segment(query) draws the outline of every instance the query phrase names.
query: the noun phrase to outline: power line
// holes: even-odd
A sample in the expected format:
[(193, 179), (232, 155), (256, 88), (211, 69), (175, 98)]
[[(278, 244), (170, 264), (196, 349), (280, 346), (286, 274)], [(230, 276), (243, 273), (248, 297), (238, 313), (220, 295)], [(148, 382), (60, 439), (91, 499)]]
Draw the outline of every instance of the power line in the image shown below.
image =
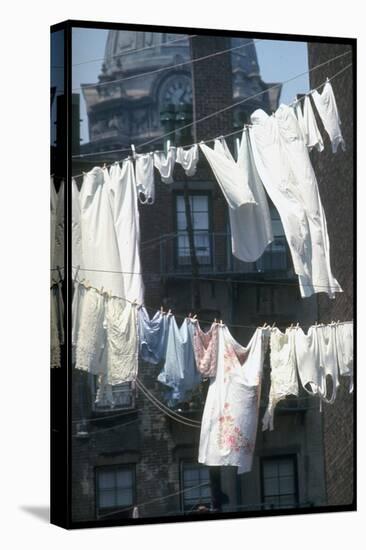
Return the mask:
[[(195, 125), (236, 107), (252, 100), (253, 99), (262, 95), (270, 90), (276, 89), (287, 83), (297, 79), (333, 61), (350, 54), (352, 52), (346, 52), (321, 63), (309, 70), (296, 75), (279, 84), (276, 84), (268, 88), (250, 96), (203, 117), (160, 136), (149, 140), (135, 147), (140, 148), (155, 142), (160, 141), (166, 137), (176, 133), (177, 132)], [(81, 158), (85, 158), (91, 156), (107, 155), (115, 153), (127, 152), (127, 151), (131, 152), (131, 147), (128, 148), (118, 149), (107, 151), (91, 153), (87, 153), (73, 156), (72, 159)], [(332, 76), (328, 78), (329, 81), (333, 79), (344, 71), (352, 66), (352, 62)], [(232, 132), (221, 137), (227, 137), (244, 131), (241, 129)], [(217, 138), (211, 138), (200, 142), (207, 143), (215, 140)], [(85, 174), (84, 173), (73, 176), (74, 179), (81, 177)], [(323, 83), (313, 90), (321, 88), (324, 83)], [(112, 166), (114, 162), (107, 165), (107, 167)], [(189, 147), (195, 144), (193, 144), (184, 147)]]
[(172, 69), (176, 69), (187, 65), (191, 65), (194, 63), (204, 60), (246, 47), (263, 41), (265, 39), (259, 39), (257, 40), (248, 42), (244, 44), (216, 52), (208, 55), (174, 64), (169, 66), (163, 67), (149, 71), (114, 80), (108, 81), (92, 84), (85, 85), (81, 88), (73, 88), (73, 92), (77, 91), (81, 91), (84, 89), (99, 87), (116, 83), (124, 82), (149, 75), (155, 74)]
[(136, 506), (141, 507), (145, 506), (154, 502), (161, 501), (184, 493), (190, 491), (194, 490), (198, 488), (210, 485), (210, 482), (205, 482), (195, 486), (189, 487), (169, 494), (162, 497), (158, 497), (142, 503), (138, 503), (131, 506), (127, 508), (122, 508), (118, 511), (109, 512), (101, 515), (98, 515), (98, 519), (102, 519), (109, 516), (118, 514), (126, 511), (133, 510)]

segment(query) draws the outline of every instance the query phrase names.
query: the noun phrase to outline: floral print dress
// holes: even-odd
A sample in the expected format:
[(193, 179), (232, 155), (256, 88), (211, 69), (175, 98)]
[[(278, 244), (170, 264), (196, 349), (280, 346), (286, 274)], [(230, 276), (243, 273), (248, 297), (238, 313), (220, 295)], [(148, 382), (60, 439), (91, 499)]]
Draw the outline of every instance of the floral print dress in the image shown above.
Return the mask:
[(269, 335), (268, 329), (257, 329), (246, 348), (236, 342), (225, 325), (219, 325), (218, 360), (216, 377), (211, 379), (202, 420), (199, 450), (199, 462), (211, 466), (229, 465), (238, 467), (238, 474), (250, 471), (252, 466), (258, 420), (263, 362)]

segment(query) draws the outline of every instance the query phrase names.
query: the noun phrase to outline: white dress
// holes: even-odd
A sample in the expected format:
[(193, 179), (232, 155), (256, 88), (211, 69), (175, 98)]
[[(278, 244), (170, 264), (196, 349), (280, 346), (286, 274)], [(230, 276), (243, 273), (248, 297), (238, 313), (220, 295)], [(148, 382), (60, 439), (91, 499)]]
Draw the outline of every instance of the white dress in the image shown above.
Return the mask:
[(294, 330), (290, 328), (284, 334), (277, 328), (271, 329), (270, 344), (271, 385), (269, 395), (269, 403), (262, 421), (262, 430), (268, 429), (273, 430), (274, 426), (274, 411), (277, 404), (289, 395), (298, 396), (298, 382), (296, 366), (295, 344), (294, 339)]
[(118, 297), (125, 297), (124, 283), (121, 273), (121, 265), (117, 240), (113, 218), (110, 191), (108, 185), (107, 171), (97, 167), (85, 174), (79, 197), (80, 201), (80, 215), (82, 259), (79, 274), (79, 280), (85, 279), (92, 286), (99, 290), (103, 289)]
[(114, 227), (117, 242), (118, 254), (120, 261), (120, 272), (119, 276), (123, 284), (124, 293), (123, 297), (130, 302), (137, 301), (137, 303), (142, 304), (144, 300), (144, 288), (142, 276), (142, 270), (140, 258), (140, 229), (137, 193), (133, 160), (129, 159), (123, 162), (121, 167), (116, 163), (110, 169), (109, 175), (105, 174), (110, 192), (112, 215), (111, 219)]
[(335, 298), (335, 292), (342, 292), (341, 287), (331, 272), (329, 240), (326, 221), (316, 179), (310, 160), (308, 151), (292, 108), (282, 104), (273, 116), (269, 116), (262, 110), (255, 111), (251, 117), (253, 125), (250, 129), (251, 141), (255, 163), (262, 181), (271, 199), (279, 212), (291, 253), (295, 272), (298, 276), (301, 296), (306, 297), (318, 292), (327, 292), (330, 298)]
[(264, 329), (257, 329), (246, 349), (234, 340), (227, 327), (223, 325), (219, 327), (219, 346), (217, 372), (216, 377), (211, 378), (202, 420), (199, 448), (199, 462), (211, 466), (237, 466), (240, 474), (251, 470), (255, 446), (258, 418), (263, 363), (268, 336), (268, 331)]

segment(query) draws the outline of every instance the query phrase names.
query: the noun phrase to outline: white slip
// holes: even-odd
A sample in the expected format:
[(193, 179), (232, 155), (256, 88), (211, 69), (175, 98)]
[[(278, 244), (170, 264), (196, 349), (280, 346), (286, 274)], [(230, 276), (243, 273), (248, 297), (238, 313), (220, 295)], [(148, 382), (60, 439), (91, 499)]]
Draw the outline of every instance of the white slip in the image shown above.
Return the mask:
[(315, 105), (331, 142), (333, 153), (336, 153), (339, 145), (341, 145), (343, 151), (345, 151), (345, 142), (342, 135), (341, 126), (341, 122), (333, 90), (328, 78), (321, 94), (316, 89), (311, 92)]

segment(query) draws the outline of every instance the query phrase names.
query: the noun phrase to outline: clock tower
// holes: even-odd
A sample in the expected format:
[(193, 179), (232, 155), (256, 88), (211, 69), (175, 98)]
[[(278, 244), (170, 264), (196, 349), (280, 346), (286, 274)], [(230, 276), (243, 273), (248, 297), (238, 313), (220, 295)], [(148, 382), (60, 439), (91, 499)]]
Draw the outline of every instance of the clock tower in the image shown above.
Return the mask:
[[(181, 110), (186, 112), (192, 107), (192, 72), (190, 43), (188, 36), (175, 34), (112, 30), (108, 33), (103, 63), (97, 84), (82, 84), (82, 93), (86, 103), (89, 129), (89, 142), (81, 147), (81, 153), (105, 151), (127, 147), (132, 143), (136, 145), (162, 136), (167, 131), (161, 114), (168, 109), (177, 113)], [(267, 86), (260, 78), (255, 46), (252, 40), (237, 38), (233, 38), (230, 42), (235, 51), (231, 58), (233, 85), (233, 103)], [(272, 108), (268, 103), (267, 94), (263, 94), (255, 107), (260, 106), (267, 110)], [(153, 147), (158, 149), (162, 147), (162, 141), (156, 140)], [(237, 48), (242, 44), (251, 43)]]

